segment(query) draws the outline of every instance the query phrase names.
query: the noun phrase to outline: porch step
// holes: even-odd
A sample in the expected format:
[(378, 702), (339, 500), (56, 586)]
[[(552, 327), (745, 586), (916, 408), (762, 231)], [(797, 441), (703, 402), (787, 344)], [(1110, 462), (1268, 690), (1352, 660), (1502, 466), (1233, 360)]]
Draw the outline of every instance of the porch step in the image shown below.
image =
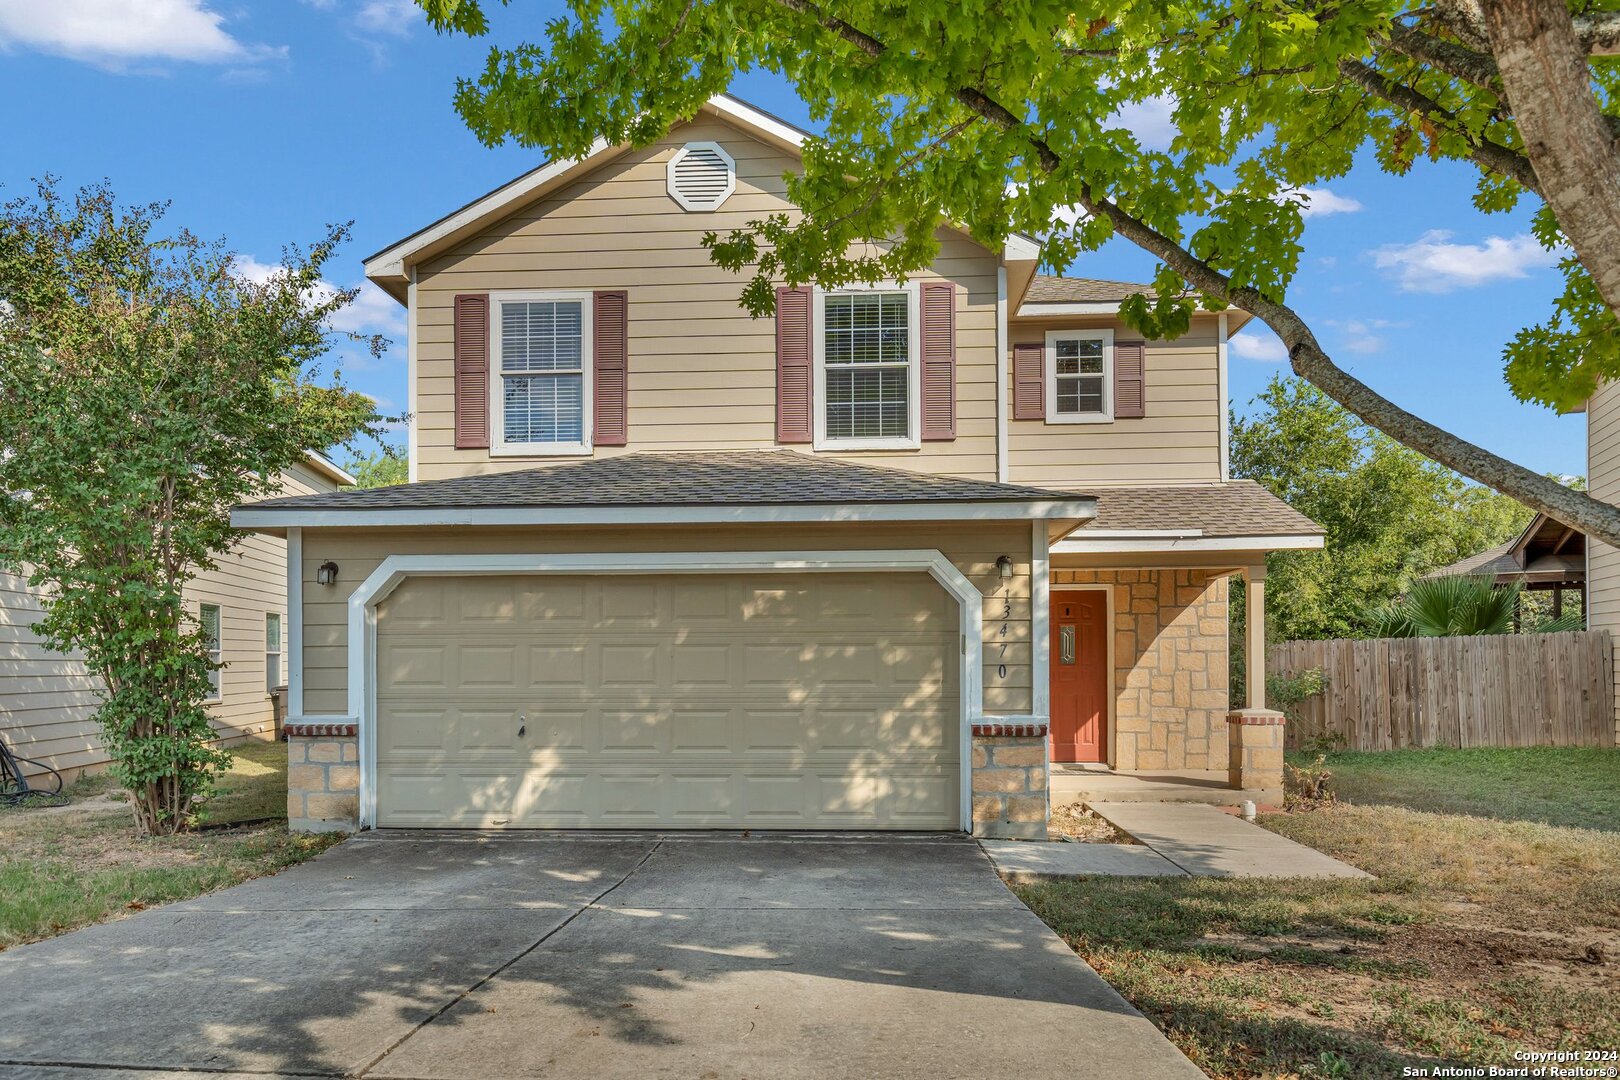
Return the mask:
[(1283, 801), (1283, 791), (1268, 789), (1233, 789), (1227, 785), (1226, 773), (1220, 771), (1174, 770), (1128, 773), (1054, 765), (1050, 777), (1050, 795), (1053, 806), (1101, 802), (1174, 802), (1233, 807), (1247, 800), (1259, 806), (1280, 806)]

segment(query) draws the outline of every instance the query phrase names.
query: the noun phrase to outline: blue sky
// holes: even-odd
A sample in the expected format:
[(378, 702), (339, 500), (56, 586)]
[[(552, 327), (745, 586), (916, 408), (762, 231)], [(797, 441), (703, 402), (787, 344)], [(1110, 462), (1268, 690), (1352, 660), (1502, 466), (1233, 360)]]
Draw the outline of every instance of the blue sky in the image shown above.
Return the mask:
[[(330, 279), (344, 287), (361, 282), (361, 258), (538, 163), (537, 154), (512, 147), (485, 149), (468, 133), (450, 106), (454, 78), (480, 69), (489, 43), (436, 37), (406, 0), (0, 0), (0, 99), (11, 103), (0, 153), (0, 196), (13, 197), (40, 173), (55, 173), (70, 187), (108, 177), (124, 201), (170, 200), (171, 223), (226, 240), (249, 261), (274, 264), (284, 243), (313, 241), (328, 222), (354, 220), (354, 241), (330, 266)], [(1341, 365), (1412, 411), (1540, 471), (1584, 473), (1584, 420), (1516, 402), (1502, 380), (1501, 348), (1519, 327), (1542, 318), (1559, 285), (1549, 259), (1529, 238), (1527, 214), (1483, 216), (1470, 207), (1471, 170), (1424, 163), (1407, 178), (1388, 177), (1369, 165), (1317, 193), (1306, 225), (1304, 264), (1289, 297)], [(378, 399), (385, 412), (405, 409), (403, 310), (368, 286), (350, 317), (352, 327), (390, 336), (395, 346), (381, 362), (355, 356), (344, 363), (348, 382)], [(1230, 388), (1240, 410), (1282, 365), (1280, 345), (1262, 330), (1234, 338)], [(1145, 280), (1153, 261), (1121, 241), (1069, 268), (1087, 276)], [(793, 122), (807, 123), (806, 111), (785, 85), (765, 74), (740, 78), (732, 92)], [(494, 41), (535, 38), (558, 4), (526, 3), (494, 12)], [(1145, 142), (1168, 138), (1164, 114), (1146, 107), (1129, 119)]]

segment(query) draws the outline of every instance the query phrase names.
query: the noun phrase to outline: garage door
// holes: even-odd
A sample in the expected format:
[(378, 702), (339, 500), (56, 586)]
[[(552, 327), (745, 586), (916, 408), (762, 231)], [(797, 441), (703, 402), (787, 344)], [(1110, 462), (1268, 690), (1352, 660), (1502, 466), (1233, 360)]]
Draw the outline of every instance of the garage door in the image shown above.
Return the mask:
[(958, 623), (955, 602), (925, 574), (815, 574), (733, 576), (612, 576), (418, 577), (407, 580), (379, 607), (377, 630), (377, 823), (384, 827), (821, 828), (904, 829), (956, 828), (959, 816)]

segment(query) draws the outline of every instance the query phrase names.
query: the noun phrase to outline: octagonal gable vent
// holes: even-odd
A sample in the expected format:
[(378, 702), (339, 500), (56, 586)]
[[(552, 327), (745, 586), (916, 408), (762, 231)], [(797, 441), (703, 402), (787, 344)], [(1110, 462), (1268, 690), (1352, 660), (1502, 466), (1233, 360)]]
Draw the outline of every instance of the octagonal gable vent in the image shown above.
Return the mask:
[(714, 211), (734, 192), (736, 183), (735, 161), (721, 146), (713, 142), (692, 142), (681, 147), (671, 158), (667, 167), (667, 185), (670, 196), (687, 211)]

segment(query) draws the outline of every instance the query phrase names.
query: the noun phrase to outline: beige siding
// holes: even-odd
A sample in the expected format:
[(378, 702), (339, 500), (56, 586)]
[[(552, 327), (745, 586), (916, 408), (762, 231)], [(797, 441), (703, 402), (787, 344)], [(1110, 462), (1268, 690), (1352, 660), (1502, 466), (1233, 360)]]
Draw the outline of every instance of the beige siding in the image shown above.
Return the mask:
[[(348, 596), (391, 554), (493, 554), (636, 551), (732, 551), (931, 548), (940, 550), (985, 593), (985, 710), (990, 713), (1027, 714), (1030, 710), (1030, 526), (1019, 524), (869, 526), (840, 525), (675, 527), (651, 529), (413, 529), (409, 531), (305, 529), (303, 536), (304, 656), (304, 710), (310, 716), (340, 716), (348, 713)], [(314, 583), (315, 569), (328, 559), (340, 564), (337, 584), (325, 588)], [(1000, 554), (1009, 554), (1015, 562), (1013, 579), (1002, 582), (994, 564)], [(1007, 641), (1006, 657), (988, 644)]]
[[(552, 464), (577, 458), (492, 457), (485, 451), (456, 451), (453, 436), (452, 300), (457, 293), (510, 289), (626, 289), (629, 293), (629, 441), (625, 448), (601, 448), (600, 455), (642, 450), (738, 449), (774, 446), (775, 320), (750, 318), (737, 303), (747, 278), (716, 268), (700, 240), (706, 231), (726, 232), (766, 213), (789, 211), (783, 176), (797, 161), (716, 119), (704, 118), (646, 149), (631, 152), (417, 269), (417, 476), (426, 479)], [(844, 459), (986, 479), (995, 478), (995, 338), (997, 257), (955, 232), (941, 231), (942, 251), (934, 269), (917, 280), (947, 277), (958, 284), (958, 438), (913, 450), (838, 453)], [(678, 147), (691, 140), (716, 140), (737, 159), (737, 192), (715, 213), (686, 213), (665, 192), (665, 162)]]
[[(1610, 503), (1620, 503), (1620, 384), (1610, 382), (1602, 385), (1587, 404), (1588, 443), (1588, 490), (1594, 497)], [(1594, 538), (1588, 538), (1587, 617), (1589, 629), (1605, 629), (1620, 642), (1620, 551)], [(1617, 705), (1615, 739), (1620, 743), (1620, 705)], [(1620, 686), (1620, 650), (1617, 650), (1616, 681)]]
[[(1219, 391), (1216, 318), (1196, 317), (1187, 335), (1170, 341), (1145, 344), (1146, 416), (1097, 424), (1050, 424), (1037, 420), (1009, 420), (1009, 480), (1014, 483), (1080, 489), (1111, 484), (1180, 484), (1220, 481), (1221, 416), (1226, 407)], [(1009, 329), (1009, 346), (1032, 342), (1043, 344), (1049, 330), (1112, 327), (1117, 341), (1141, 338), (1117, 319), (1094, 316), (1013, 320)], [(1010, 415), (1012, 389), (1007, 389)]]
[[(108, 759), (101, 746), (93, 714), (99, 700), (100, 680), (87, 671), (79, 657), (54, 652), (43, 646), (30, 628), (42, 615), (39, 594), (21, 578), (0, 573), (0, 734), (17, 754), (42, 761), (61, 771), (104, 765)], [(269, 732), (273, 719), (265, 672), (266, 612), (282, 613), (284, 641), (287, 634), (285, 540), (255, 533), (219, 559), (218, 567), (201, 575), (185, 589), (186, 610), (195, 617), (200, 604), (211, 603), (221, 606), (222, 658), (228, 665), (221, 673), (222, 699), (209, 709), (222, 739), (228, 741)], [(299, 465), (285, 474), (283, 490), (288, 495), (334, 490), (332, 482)]]

